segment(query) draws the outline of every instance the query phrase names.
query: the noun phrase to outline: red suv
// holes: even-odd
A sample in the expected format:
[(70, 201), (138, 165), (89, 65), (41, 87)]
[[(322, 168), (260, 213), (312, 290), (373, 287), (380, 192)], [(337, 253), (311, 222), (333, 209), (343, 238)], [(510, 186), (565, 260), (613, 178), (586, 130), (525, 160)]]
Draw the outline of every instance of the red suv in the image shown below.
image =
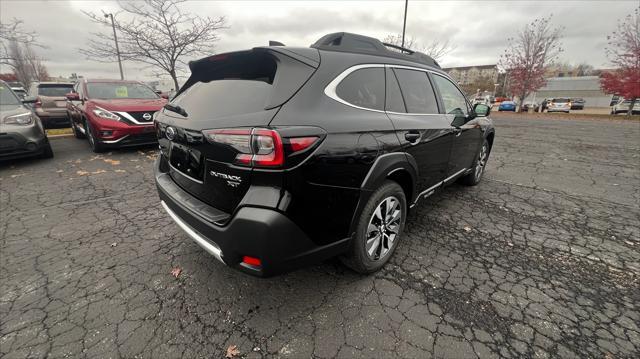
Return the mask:
[(94, 152), (102, 152), (108, 148), (157, 143), (153, 122), (153, 115), (165, 105), (167, 100), (156, 94), (151, 88), (144, 84), (136, 81), (112, 80), (96, 80), (82, 79), (73, 86), (73, 92), (67, 94), (67, 109), (75, 137), (80, 138), (87, 137)]

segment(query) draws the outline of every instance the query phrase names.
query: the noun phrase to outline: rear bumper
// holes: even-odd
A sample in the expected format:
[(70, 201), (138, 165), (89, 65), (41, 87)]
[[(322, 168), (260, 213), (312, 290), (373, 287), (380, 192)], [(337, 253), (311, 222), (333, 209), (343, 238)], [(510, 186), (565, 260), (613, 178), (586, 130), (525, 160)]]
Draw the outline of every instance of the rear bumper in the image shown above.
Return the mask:
[[(247, 206), (241, 207), (232, 214), (226, 214), (202, 202), (177, 186), (168, 174), (160, 170), (161, 155), (155, 165), (155, 178), (162, 206), (176, 223), (200, 246), (217, 259), (229, 266), (253, 275), (266, 277), (316, 263), (344, 252), (348, 245), (348, 238), (323, 246), (318, 246), (293, 222), (286, 216), (275, 209)], [(258, 258), (261, 262), (260, 267), (243, 263), (243, 256)]]

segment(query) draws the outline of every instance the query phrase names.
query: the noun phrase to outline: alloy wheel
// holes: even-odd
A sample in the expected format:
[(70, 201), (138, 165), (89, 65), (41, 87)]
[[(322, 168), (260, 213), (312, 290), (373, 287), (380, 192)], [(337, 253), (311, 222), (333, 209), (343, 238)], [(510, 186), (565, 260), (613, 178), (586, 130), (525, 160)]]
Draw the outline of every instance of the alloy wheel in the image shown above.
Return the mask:
[(371, 260), (379, 261), (385, 258), (390, 251), (400, 231), (402, 216), (402, 207), (400, 201), (393, 195), (382, 200), (373, 213), (369, 222), (366, 233), (365, 246), (366, 253)]
[(479, 180), (483, 173), (487, 158), (487, 145), (485, 142), (482, 147), (480, 151), (478, 159), (476, 163), (475, 172), (475, 177), (476, 181)]
[(91, 129), (87, 123), (85, 126), (85, 132), (87, 133), (87, 137), (92, 148), (96, 147), (95, 146), (95, 140), (93, 135)]

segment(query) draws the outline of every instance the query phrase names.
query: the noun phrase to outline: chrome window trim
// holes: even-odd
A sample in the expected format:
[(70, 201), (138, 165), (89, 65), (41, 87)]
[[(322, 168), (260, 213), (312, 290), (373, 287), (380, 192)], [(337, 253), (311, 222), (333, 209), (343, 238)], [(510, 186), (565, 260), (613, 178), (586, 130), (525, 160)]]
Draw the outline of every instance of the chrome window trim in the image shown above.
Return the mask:
[(356, 71), (360, 69), (369, 68), (383, 68), (386, 66), (383, 64), (359, 64), (346, 69), (331, 81), (325, 88), (324, 93), (329, 97), (334, 100), (351, 107), (364, 110), (381, 113), (385, 113), (385, 110), (380, 110), (368, 108), (363, 107), (352, 104), (339, 97), (336, 92), (338, 86), (347, 76)]
[(391, 64), (378, 64), (370, 63), (368, 64), (362, 64), (349, 67), (337, 76), (326, 86), (324, 91), (325, 95), (334, 100), (348, 106), (359, 109), (368, 111), (398, 115), (419, 116), (440, 116), (443, 114), (437, 113), (403, 113), (373, 109), (359, 106), (352, 104), (338, 96), (336, 92), (338, 85), (349, 75), (358, 70), (366, 68), (395, 68), (427, 72), (443, 76), (435, 71), (423, 68)]

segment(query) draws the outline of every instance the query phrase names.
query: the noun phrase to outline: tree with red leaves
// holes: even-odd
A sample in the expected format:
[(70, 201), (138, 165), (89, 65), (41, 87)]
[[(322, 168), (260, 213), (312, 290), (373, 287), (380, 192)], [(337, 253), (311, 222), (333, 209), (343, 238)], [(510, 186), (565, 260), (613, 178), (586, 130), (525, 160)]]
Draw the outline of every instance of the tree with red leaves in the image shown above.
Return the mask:
[(18, 80), (15, 74), (11, 73), (1, 73), (0, 76), (0, 80), (2, 80), (8, 82), (14, 82), (18, 81)]
[(545, 70), (558, 56), (562, 51), (560, 41), (562, 28), (553, 28), (550, 23), (551, 15), (547, 18), (539, 18), (526, 25), (514, 38), (507, 39), (509, 45), (500, 59), (499, 64), (505, 71), (509, 79), (511, 92), (518, 96), (520, 105), (528, 95), (545, 85)]
[(601, 79), (601, 87), (605, 92), (619, 95), (631, 101), (627, 114), (631, 116), (634, 105), (640, 96), (640, 7), (635, 9), (634, 14), (629, 14), (623, 19), (618, 21), (618, 28), (612, 34), (607, 37), (608, 41), (608, 45), (605, 49), (608, 58), (617, 68), (616, 70), (602, 74)]

